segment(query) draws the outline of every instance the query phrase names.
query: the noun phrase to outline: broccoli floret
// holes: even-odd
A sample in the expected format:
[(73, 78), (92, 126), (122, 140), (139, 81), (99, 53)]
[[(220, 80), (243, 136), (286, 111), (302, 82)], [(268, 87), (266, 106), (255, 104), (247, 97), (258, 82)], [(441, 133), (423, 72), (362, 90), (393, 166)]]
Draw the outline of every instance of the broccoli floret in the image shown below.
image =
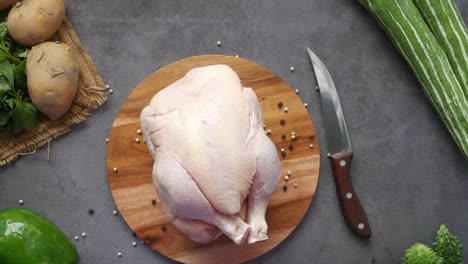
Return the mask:
[(444, 259), (444, 264), (463, 264), (464, 260), (462, 250), (462, 246), (459, 241), (457, 237), (451, 234), (445, 225), (441, 225), (434, 243), (434, 250), (438, 255)]
[(405, 254), (402, 260), (401, 259), (401, 264), (443, 264), (443, 259), (436, 254), (432, 249), (425, 245), (418, 243), (417, 243), (413, 245), (413, 246), (406, 250)]

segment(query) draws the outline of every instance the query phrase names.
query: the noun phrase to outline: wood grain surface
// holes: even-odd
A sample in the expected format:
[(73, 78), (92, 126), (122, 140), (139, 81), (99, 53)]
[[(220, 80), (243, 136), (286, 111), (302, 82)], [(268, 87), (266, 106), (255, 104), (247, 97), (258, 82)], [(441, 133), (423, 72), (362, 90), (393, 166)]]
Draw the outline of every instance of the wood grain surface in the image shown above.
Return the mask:
[[(269, 70), (245, 59), (219, 55), (205, 55), (184, 59), (161, 68), (141, 83), (130, 95), (115, 119), (109, 138), (107, 153), (107, 174), (111, 192), (121, 215), (135, 233), (155, 250), (169, 258), (184, 263), (239, 263), (250, 260), (267, 252), (284, 240), (300, 222), (310, 205), (315, 193), (319, 174), (319, 148), (315, 130), (306, 108), (290, 86)], [(224, 235), (210, 244), (201, 244), (192, 241), (172, 225), (166, 215), (153, 186), (151, 176), (153, 161), (148, 151), (142, 135), (137, 134), (140, 124), (140, 113), (156, 93), (184, 76), (192, 68), (214, 64), (227, 64), (236, 71), (245, 87), (251, 87), (259, 99), (266, 128), (272, 130), (270, 137), (277, 147), (282, 167), (282, 178), (279, 183), (267, 210), (268, 240), (254, 244), (236, 245)], [(284, 177), (290, 170), (292, 174), (288, 182)], [(296, 132), (296, 140), (291, 139), (291, 132)], [(283, 102), (283, 108), (278, 107), (278, 101)], [(281, 154), (280, 148), (284, 148), (286, 155)], [(287, 122), (283, 125), (279, 124), (281, 119)], [(156, 199), (156, 205), (152, 205), (152, 199)], [(282, 134), (286, 134), (286, 139), (282, 139)], [(292, 144), (293, 150), (289, 149)]]

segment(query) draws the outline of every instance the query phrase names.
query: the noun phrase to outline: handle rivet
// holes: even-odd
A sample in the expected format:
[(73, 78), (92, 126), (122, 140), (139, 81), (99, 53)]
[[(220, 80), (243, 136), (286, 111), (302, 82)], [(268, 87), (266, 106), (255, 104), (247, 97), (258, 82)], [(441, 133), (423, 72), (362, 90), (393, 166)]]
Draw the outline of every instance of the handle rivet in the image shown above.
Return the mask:
[(346, 195), (347, 200), (348, 199), (351, 199), (353, 197), (352, 193), (348, 192)]
[(360, 223), (359, 222), (358, 227), (360, 230), (364, 229), (364, 224), (363, 223)]
[(340, 164), (342, 167), (346, 166), (346, 161), (345, 160), (342, 160), (341, 159)]

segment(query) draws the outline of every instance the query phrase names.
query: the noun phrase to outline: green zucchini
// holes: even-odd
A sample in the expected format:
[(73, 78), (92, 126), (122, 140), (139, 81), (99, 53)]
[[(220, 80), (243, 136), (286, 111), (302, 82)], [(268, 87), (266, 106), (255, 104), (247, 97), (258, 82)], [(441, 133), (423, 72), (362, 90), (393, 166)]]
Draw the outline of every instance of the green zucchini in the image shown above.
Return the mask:
[(464, 92), (451, 67), (446, 55), (422, 17), (418, 10), (412, 1), (406, 0), (359, 0), (362, 5), (371, 13), (390, 38), (392, 42), (406, 60), (421, 84), (425, 93), (442, 120), (465, 157), (468, 158), (468, 100)]
[(468, 96), (468, 31), (453, 0), (413, 0), (420, 13), (443, 49), (459, 82), (464, 90), (466, 96)]

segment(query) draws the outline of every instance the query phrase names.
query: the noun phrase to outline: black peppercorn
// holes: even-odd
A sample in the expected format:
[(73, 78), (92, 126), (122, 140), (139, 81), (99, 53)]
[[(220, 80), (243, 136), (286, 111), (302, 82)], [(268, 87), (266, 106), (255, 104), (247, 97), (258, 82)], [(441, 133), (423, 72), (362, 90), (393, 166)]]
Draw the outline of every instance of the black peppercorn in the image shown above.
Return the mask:
[(278, 103), (278, 107), (281, 108), (283, 107), (283, 102), (279, 101)]

